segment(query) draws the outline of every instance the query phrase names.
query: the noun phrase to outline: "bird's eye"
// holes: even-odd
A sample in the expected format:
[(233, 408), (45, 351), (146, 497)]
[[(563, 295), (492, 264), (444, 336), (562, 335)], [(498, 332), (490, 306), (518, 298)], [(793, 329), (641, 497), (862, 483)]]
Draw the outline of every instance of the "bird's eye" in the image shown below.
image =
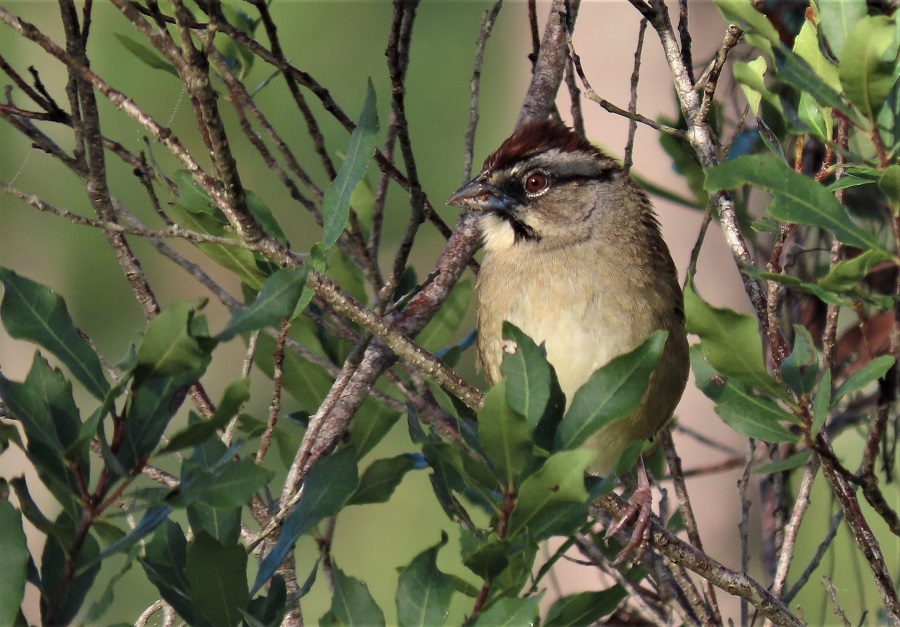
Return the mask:
[(535, 172), (526, 176), (524, 183), (525, 191), (530, 195), (536, 195), (546, 190), (549, 186), (549, 180), (546, 174), (539, 172)]

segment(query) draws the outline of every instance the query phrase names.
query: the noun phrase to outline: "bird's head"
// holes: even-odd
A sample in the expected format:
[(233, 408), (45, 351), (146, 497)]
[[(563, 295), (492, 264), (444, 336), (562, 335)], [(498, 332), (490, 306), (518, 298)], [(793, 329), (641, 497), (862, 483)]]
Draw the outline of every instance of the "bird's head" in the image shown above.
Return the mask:
[(524, 124), (486, 159), (481, 173), (467, 183), (448, 200), (448, 204), (485, 212), (482, 224), (487, 250), (494, 250), (523, 245), (554, 247), (573, 243), (591, 238), (607, 216), (602, 215), (611, 207), (622, 203), (622, 191), (629, 183), (622, 167), (560, 121), (546, 120)]

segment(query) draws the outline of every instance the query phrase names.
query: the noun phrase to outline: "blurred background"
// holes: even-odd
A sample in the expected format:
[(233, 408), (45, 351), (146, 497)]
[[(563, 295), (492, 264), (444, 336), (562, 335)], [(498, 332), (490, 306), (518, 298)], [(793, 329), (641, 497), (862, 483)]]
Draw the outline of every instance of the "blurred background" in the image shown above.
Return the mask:
[[(70, 314), (109, 362), (116, 363), (143, 329), (144, 317), (101, 232), (47, 215), (3, 194), (0, 198), (0, 264), (56, 290), (68, 303)], [(469, 85), (480, 22), (490, 2), (427, 0), (421, 3), (413, 31), (406, 105), (423, 190), (448, 224), (455, 224), (456, 212), (442, 202), (463, 182), (464, 137), (469, 113)], [(274, 0), (271, 9), (281, 32), (286, 57), (325, 86), (351, 119), (359, 116), (368, 77), (374, 81), (383, 133), (390, 110), (390, 87), (384, 54), (393, 12), (389, 2)], [(388, 504), (351, 507), (337, 521), (333, 556), (346, 573), (365, 580), (390, 623), (394, 614), (395, 570), (447, 532), (452, 540), (441, 553), (441, 568), (467, 578), (458, 556), (458, 531), (445, 517), (433, 495), (426, 471), (408, 474)], [(147, 67), (124, 48), (117, 35), (141, 38), (115, 8), (99, 1), (95, 5), (90, 47), (93, 70), (174, 133), (196, 154), (202, 154), (191, 110), (175, 77)], [(480, 119), (475, 145), (475, 168), (513, 129), (531, 71), (527, 2), (506, 3), (488, 43), (481, 83)], [(626, 0), (583, 1), (573, 39), (588, 78), (601, 97), (627, 109), (639, 16)], [(0, 180), (69, 211), (91, 216), (82, 182), (50, 157), (32, 149), (27, 139), (0, 122)], [(731, 569), (740, 569), (737, 525), (741, 514), (737, 469), (688, 481), (706, 551)], [(264, 198), (297, 251), (307, 251), (322, 235), (305, 211), (294, 202), (243, 137), (228, 105), (222, 106), (245, 186)], [(712, 224), (701, 253), (697, 281), (699, 291), (714, 304), (749, 312), (746, 296), (720, 231)], [(257, 103), (324, 187), (324, 175), (285, 85), (276, 77), (257, 94)], [(671, 81), (658, 39), (652, 29), (646, 32), (637, 109), (648, 118), (678, 117)], [(209, 297), (202, 286), (139, 239), (130, 239), (161, 304)], [(33, 65), (52, 96), (66, 108), (64, 69), (36, 46), (0, 26), (0, 53), (22, 74)], [(658, 186), (692, 197), (651, 128), (637, 127), (633, 172)], [(702, 212), (656, 198), (655, 202), (669, 247), (683, 277), (703, 217)], [(746, 440), (726, 427), (691, 383), (676, 414), (682, 424), (745, 452)], [(105, 623), (130, 622), (158, 597), (137, 566), (116, 583), (114, 605), (104, 617)], [(691, 3), (691, 28), (696, 66), (702, 67), (718, 49), (725, 27), (712, 2)], [(587, 137), (613, 155), (621, 159), (629, 130), (627, 121), (584, 101)], [(160, 225), (130, 169), (109, 158), (111, 192), (151, 227)], [(245, 347), (239, 339), (217, 350), (213, 365), (203, 381), (212, 398), (219, 398), (226, 385), (239, 376)], [(57, 6), (48, 0), (2, 0), (3, 7), (36, 25), (56, 42), (64, 41)], [(103, 132), (135, 153), (147, 149), (141, 129), (100, 98)], [(0, 327), (0, 367), (8, 378), (21, 381), (30, 366), (35, 347), (12, 339)], [(394, 187), (389, 197), (381, 261), (389, 264), (407, 219), (408, 199)], [(545, 599), (597, 585), (595, 570), (561, 562)], [(811, 531), (796, 553), (800, 565), (815, 551), (830, 513), (828, 499), (816, 491), (804, 528)], [(428, 274), (443, 245), (443, 238), (426, 222), (410, 257), (420, 279)], [(712, 465), (729, 457), (676, 432), (676, 442), (686, 469)], [(331, 155), (347, 150), (348, 134), (310, 97)], [(327, 611), (331, 599), (322, 576), (302, 605), (306, 621), (313, 622)], [(403, 419), (370, 459), (412, 451)], [(797, 599), (811, 623), (830, 622), (816, 584)], [(39, 484), (16, 449), (0, 454), (0, 476), (26, 474), (33, 489)], [(272, 382), (256, 373), (248, 414), (265, 416)], [(318, 551), (308, 535), (297, 544), (298, 577), (310, 572)], [(215, 332), (227, 321), (228, 311), (212, 297), (205, 311)], [(170, 176), (179, 167), (163, 147), (151, 145), (150, 154)], [(40, 127), (66, 149), (73, 147), (68, 129), (44, 123)], [(832, 574), (838, 589), (856, 586), (861, 579), (847, 568)], [(249, 86), (268, 80), (272, 69), (256, 63), (244, 80)], [(469, 350), (458, 368), (464, 376), (483, 385)], [(472, 601), (457, 594), (450, 624), (461, 622)], [(239, 281), (220, 272), (213, 276), (234, 294), (240, 294)], [(740, 615), (735, 599), (719, 596), (727, 617)], [(122, 566), (113, 557), (96, 580), (105, 581)], [(29, 586), (29, 619), (38, 622), (36, 592)], [(174, 246), (199, 264), (205, 258), (189, 245)], [(564, 120), (571, 123), (565, 86), (558, 101)], [(30, 536), (32, 553), (40, 556), (40, 537)], [(763, 572), (751, 545), (754, 577)], [(542, 31), (548, 3), (538, 3)], [(758, 528), (759, 511), (751, 509), (751, 528)], [(855, 600), (864, 608), (867, 591), (862, 587)], [(853, 612), (853, 595), (847, 596), (843, 608)], [(371, 168), (367, 178), (374, 187), (378, 174)], [(27, 105), (22, 94), (13, 92), (18, 105)], [(758, 490), (751, 488), (750, 499), (758, 503)], [(54, 510), (47, 495), (41, 506)], [(465, 333), (475, 325), (471, 312)]]

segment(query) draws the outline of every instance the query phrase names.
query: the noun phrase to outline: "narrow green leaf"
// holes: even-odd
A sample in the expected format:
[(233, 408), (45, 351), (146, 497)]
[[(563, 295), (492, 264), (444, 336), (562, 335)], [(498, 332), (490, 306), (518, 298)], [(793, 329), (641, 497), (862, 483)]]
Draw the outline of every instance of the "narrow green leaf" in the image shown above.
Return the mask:
[(571, 449), (579, 446), (600, 429), (614, 420), (628, 415), (636, 409), (646, 390), (650, 376), (655, 368), (666, 341), (667, 331), (656, 331), (634, 350), (615, 358), (595, 372), (590, 378), (575, 394), (570, 405), (557, 430), (555, 442), (555, 450)]
[(179, 79), (178, 71), (164, 58), (152, 49), (133, 39), (121, 33), (113, 33), (124, 47), (139, 60), (150, 68), (162, 70), (172, 75)]
[(780, 43), (772, 49), (776, 72), (783, 81), (795, 89), (807, 93), (821, 105), (837, 109), (852, 117), (856, 117), (852, 109), (845, 104), (836, 90), (831, 87), (822, 77), (818, 75), (808, 62)]
[(857, 22), (867, 14), (866, 0), (843, 0), (837, 1), (825, 0), (817, 3), (820, 20), (819, 26), (836, 58), (841, 58), (845, 40)]
[(3, 564), (3, 577), (0, 577), (0, 625), (15, 625), (24, 594), (28, 565), (31, 558), (22, 524), (22, 514), (6, 499), (0, 497), (0, 564)]
[(485, 395), (483, 408), (479, 413), (478, 430), (480, 441), (488, 458), (499, 471), (501, 480), (508, 486), (515, 486), (531, 455), (532, 439), (524, 416), (514, 411), (506, 402), (506, 382), (502, 380)]
[[(893, 164), (884, 170), (878, 180), (878, 186), (885, 195), (892, 206), (895, 216), (900, 215), (900, 164)], [(900, 126), (900, 118), (894, 123)]]
[(860, 390), (884, 376), (887, 372), (894, 364), (895, 358), (888, 355), (884, 355), (874, 359), (845, 380), (834, 393), (831, 400), (832, 405), (836, 404), (840, 399), (847, 395)]
[(400, 626), (418, 626), (441, 625), (445, 624), (454, 590), (453, 584), (447, 575), (437, 568), (437, 553), (447, 542), (447, 535), (443, 532), (441, 542), (419, 554), (405, 567), (400, 572), (396, 595), (397, 619)]
[(617, 585), (605, 590), (597, 591), (588, 591), (570, 595), (557, 599), (549, 609), (543, 627), (573, 627), (592, 624), (614, 611), (621, 601), (627, 596), (628, 592), (621, 586)]
[(202, 613), (206, 620), (214, 625), (229, 626), (240, 624), (242, 617), (240, 610), (245, 608), (248, 598), (246, 575), (248, 555), (245, 549), (240, 545), (223, 546), (204, 531), (199, 531), (187, 548), (184, 573), (187, 579), (191, 603), (198, 612)]
[(800, 30), (794, 40), (793, 52), (807, 63), (814, 72), (830, 87), (838, 93), (841, 89), (841, 85), (838, 76), (838, 67), (821, 52), (817, 28), (811, 20), (804, 20)]
[(736, 431), (747, 436), (770, 442), (799, 442), (799, 436), (792, 433), (782, 426), (781, 422), (797, 422), (794, 417), (769, 398), (752, 394), (738, 381), (721, 375), (706, 362), (698, 348), (691, 348), (691, 362), (698, 388), (716, 403), (716, 411), (723, 421)]
[(408, 455), (399, 455), (391, 458), (376, 460), (369, 466), (360, 478), (359, 483), (355, 491), (348, 501), (346, 505), (356, 505), (387, 502), (407, 472), (415, 468), (415, 461)]
[[(101, 565), (94, 560), (100, 551), (98, 542), (92, 534), (88, 533), (84, 538), (74, 562), (74, 577), (67, 581), (65, 586), (61, 586), (70, 571), (67, 568), (68, 554), (54, 538), (48, 536), (41, 558), (41, 575), (40, 579), (44, 592), (41, 601), (42, 615), (46, 617), (48, 610), (48, 602), (53, 605), (55, 619), (52, 624), (66, 625), (73, 622), (91, 589)], [(62, 598), (50, 597), (48, 591), (63, 590)], [(56, 521), (57, 525), (66, 524), (62, 519), (68, 517), (64, 512)], [(93, 562), (94, 566), (87, 566)]]
[(827, 368), (824, 372), (816, 390), (813, 400), (813, 405), (812, 424), (810, 430), (811, 437), (815, 438), (818, 433), (828, 420), (832, 406), (831, 400), (832, 392), (832, 379), (831, 370)]
[(715, 0), (716, 5), (727, 21), (737, 24), (745, 31), (751, 30), (760, 35), (767, 41), (776, 45), (780, 43), (780, 38), (775, 28), (765, 15), (761, 13), (747, 0)]
[(346, 447), (315, 463), (303, 484), (303, 495), (298, 504), (285, 521), (277, 543), (261, 563), (256, 580), (251, 590), (251, 595), (255, 594), (270, 577), (284, 560), (298, 538), (324, 518), (335, 515), (341, 508), (354, 491), (358, 483), (358, 475), (355, 452), (352, 447)]
[(273, 472), (258, 465), (250, 458), (228, 462), (214, 471), (199, 471), (181, 484), (172, 502), (181, 505), (197, 502), (220, 508), (238, 507), (248, 502), (253, 495), (272, 477)]
[(372, 597), (366, 584), (358, 579), (346, 575), (337, 565), (333, 563), (333, 572), (334, 590), (332, 600), (331, 612), (343, 626), (364, 626), (368, 627), (385, 625), (383, 612)]
[(862, 279), (866, 276), (870, 269), (879, 263), (893, 259), (892, 255), (882, 250), (872, 249), (864, 252), (852, 259), (843, 260), (834, 265), (827, 275), (818, 281), (819, 286), (828, 291), (839, 293), (852, 293)]
[(709, 190), (732, 189), (746, 184), (750, 184), (768, 190), (773, 196), (773, 201), (767, 211), (776, 220), (819, 227), (831, 231), (843, 243), (865, 249), (883, 247), (875, 237), (853, 222), (846, 210), (825, 187), (810, 178), (797, 173), (775, 155), (760, 154), (742, 156), (707, 170), (705, 188)]
[(349, 442), (357, 452), (360, 460), (377, 445), (393, 427), (400, 418), (401, 414), (367, 398), (360, 410), (354, 417), (350, 427), (350, 437)]
[(485, 611), (478, 616), (474, 623), (474, 627), (520, 627), (524, 625), (536, 625), (538, 620), (539, 603), (543, 595), (542, 592), (538, 595), (524, 598), (503, 598), (496, 601)]
[(199, 444), (213, 436), (218, 429), (223, 429), (238, 412), (243, 404), (250, 398), (250, 378), (241, 378), (228, 385), (214, 414), (209, 420), (202, 420), (191, 425), (173, 435), (167, 444), (158, 451), (159, 455)]
[(795, 469), (805, 464), (809, 459), (811, 455), (811, 451), (807, 449), (786, 458), (762, 465), (754, 470), (755, 474), (765, 475), (784, 472)]
[(43, 347), (59, 359), (94, 397), (103, 400), (110, 387), (105, 377), (99, 358), (87, 342), (81, 337), (68, 312), (65, 302), (53, 290), (21, 276), (6, 268), (0, 266), (0, 281), (4, 286), (3, 300), (0, 304), (0, 316), (7, 331), (11, 337), (32, 342)]
[(358, 123), (351, 136), (346, 158), (334, 180), (324, 194), (322, 211), (323, 215), (323, 236), (322, 247), (327, 250), (332, 247), (343, 231), (349, 219), (350, 198), (355, 188), (364, 175), (374, 154), (378, 122), (374, 87), (369, 79), (364, 105)]
[(891, 18), (883, 15), (861, 17), (848, 35), (845, 41), (839, 64), (839, 75), (846, 97), (857, 106), (870, 121), (875, 121), (884, 103), (897, 81), (896, 66), (898, 46), (894, 23)]
[(564, 530), (543, 524), (548, 517), (553, 518), (560, 508), (570, 506), (582, 507), (586, 516), (588, 495), (584, 485), (584, 474), (595, 455), (592, 451), (578, 449), (570, 451), (565, 451), (551, 455), (539, 470), (524, 480), (518, 493), (516, 504), (511, 514), (507, 535), (510, 539), (527, 528), (531, 537), (538, 541), (560, 532), (568, 532), (574, 530)]
[(459, 328), (468, 310), (473, 290), (473, 284), (471, 280), (464, 280), (457, 283), (450, 292), (434, 318), (428, 322), (416, 338), (417, 342), (427, 350), (433, 352), (447, 345)]
[(759, 117), (760, 104), (763, 99), (774, 107), (777, 111), (783, 115), (781, 102), (777, 95), (770, 91), (765, 81), (765, 77), (768, 67), (764, 57), (760, 56), (748, 63), (737, 61), (733, 64), (733, 76), (739, 82), (754, 115)]
[(285, 268), (278, 270), (267, 279), (254, 302), (248, 307), (233, 314), (232, 318), (216, 338), (220, 341), (226, 341), (238, 334), (279, 325), (282, 320), (293, 316), (294, 312), (307, 278), (308, 268), (304, 266)]
[(250, 190), (246, 190), (247, 205), (249, 210), (263, 229), (275, 239), (285, 246), (289, 245), (286, 236), (269, 208), (262, 199), (257, 194)]
[(793, 351), (782, 363), (781, 372), (784, 381), (799, 397), (813, 390), (818, 373), (818, 359), (814, 342), (808, 330), (803, 325), (794, 325), (795, 337)]

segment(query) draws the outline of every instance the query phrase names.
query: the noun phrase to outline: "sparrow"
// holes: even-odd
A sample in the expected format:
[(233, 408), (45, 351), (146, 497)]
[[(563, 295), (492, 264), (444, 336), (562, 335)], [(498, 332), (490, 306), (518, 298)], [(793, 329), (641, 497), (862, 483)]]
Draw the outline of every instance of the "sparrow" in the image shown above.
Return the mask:
[[(593, 373), (614, 358), (639, 346), (653, 331), (667, 330), (667, 340), (647, 391), (635, 412), (604, 427), (584, 445), (597, 453), (589, 470), (592, 474), (608, 475), (630, 442), (651, 438), (669, 421), (685, 387), (689, 370), (689, 354), (684, 322), (683, 298), (676, 269), (648, 196), (629, 178), (622, 166), (558, 120), (547, 120), (525, 123), (486, 158), (481, 172), (449, 198), (449, 204), (481, 212), (480, 223), (485, 254), (476, 284), (478, 360), (490, 384), (500, 381), (503, 353), (502, 322), (511, 322), (544, 348), (568, 403)], [(645, 493), (649, 517), (649, 481)]]

